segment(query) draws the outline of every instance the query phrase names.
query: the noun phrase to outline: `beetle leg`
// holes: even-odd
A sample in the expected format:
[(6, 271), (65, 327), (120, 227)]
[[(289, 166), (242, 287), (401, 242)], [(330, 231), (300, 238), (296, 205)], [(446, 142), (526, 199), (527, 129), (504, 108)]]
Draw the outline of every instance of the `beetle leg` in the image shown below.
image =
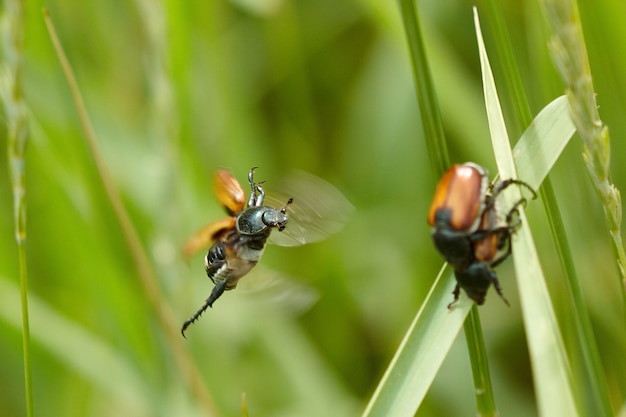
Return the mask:
[(520, 224), (518, 207), (522, 204), (525, 208), (527, 203), (527, 202), (525, 198), (520, 198), (513, 206), (509, 211), (507, 214), (506, 219), (507, 224), (512, 225), (513, 220), (514, 216), (517, 216), (516, 221), (515, 219), (514, 227), (516, 227)]
[[(487, 196), (485, 209), (491, 209), (495, 204), (496, 199), (498, 195), (511, 185), (516, 184), (520, 186), (523, 186), (527, 189), (532, 193), (532, 199), (536, 199), (537, 195), (534, 189), (528, 184), (520, 180), (514, 179), (508, 179), (500, 182), (495, 185), (490, 186), (491, 195)], [(514, 207), (520, 204), (519, 200)]]
[(498, 280), (496, 274), (492, 270), (491, 278), (494, 286), (497, 292), (502, 299), (507, 305), (507, 306), (511, 306), (510, 305), (508, 301), (503, 294)]
[(254, 171), (258, 168), (257, 166), (253, 166), (250, 170), (248, 176), (249, 183), (251, 186), (253, 192), (254, 190), (254, 179), (253, 181), (254, 175)]
[(216, 284), (211, 293), (201, 308), (189, 319), (185, 321), (181, 329), (181, 334), (185, 337), (184, 333), (188, 326), (195, 322), (207, 309), (208, 307), (212, 307), (213, 303), (221, 296), (226, 288), (228, 281), (227, 277), (222, 277), (216, 281), (215, 277), (219, 274), (221, 269), (226, 265), (225, 254), (225, 243), (220, 241), (215, 243), (209, 250), (205, 258), (205, 269), (209, 278)]
[[(506, 241), (508, 240), (510, 245), (510, 235), (516, 231), (521, 224), (521, 220), (519, 218), (519, 212), (518, 207), (521, 205), (526, 205), (526, 198), (522, 198), (516, 202), (507, 214), (506, 219), (507, 227), (500, 229), (505, 229), (500, 232), (501, 236), (499, 240), (498, 249), (502, 249), (504, 246)], [(509, 248), (509, 254), (510, 252), (510, 247)]]
[(496, 196), (511, 185), (516, 184), (520, 186), (523, 186), (528, 189), (531, 193), (533, 197), (531, 198), (536, 199), (537, 195), (534, 189), (530, 185), (523, 181), (515, 179), (508, 179), (502, 181), (495, 185), (492, 196), (495, 198)]
[(254, 170), (259, 168), (255, 166), (250, 169), (248, 176), (248, 178), (251, 190), (250, 197), (248, 203), (248, 207), (252, 207), (257, 205), (256, 203), (257, 195), (256, 197), (257, 189), (256, 185), (254, 182)]
[(498, 235), (497, 251), (502, 251), (506, 245), (506, 250), (497, 258), (490, 262), (490, 267), (494, 268), (500, 264), (511, 255), (512, 251), (511, 240), (511, 234), (520, 226), (521, 222), (517, 216), (519, 216), (518, 206), (526, 204), (526, 200), (522, 198), (516, 202), (508, 213), (506, 217), (507, 226), (492, 229), (483, 231), (476, 232), (469, 238), (474, 242), (479, 241), (489, 236), (494, 234)]
[(520, 198), (512, 207), (507, 214), (506, 219), (507, 227), (511, 233), (515, 231), (521, 224), (521, 220), (519, 218), (519, 213), (518, 206), (526, 206), (527, 202), (526, 198)]
[(505, 226), (484, 230), (480, 230), (475, 232), (468, 236), (469, 240), (474, 243), (481, 240), (493, 235), (504, 235), (511, 232), (512, 228), (511, 226)]
[(261, 181), (257, 183), (254, 182), (254, 170), (259, 167), (254, 166), (250, 169), (248, 177), (249, 182), (251, 190), (250, 197), (248, 203), (248, 207), (254, 207), (262, 205), (265, 197), (265, 193), (261, 185), (266, 181)]
[(460, 294), (460, 285), (457, 283), (452, 293), (454, 296), (454, 300), (450, 303), (448, 304), (447, 308), (450, 310), (452, 310), (454, 304), (458, 301)]
[(210, 295), (207, 299), (202, 307), (189, 319), (184, 322), (181, 331), (182, 336), (185, 337), (185, 330), (193, 323), (206, 311), (208, 307), (212, 307), (213, 303), (221, 296), (225, 289), (226, 284), (228, 280), (223, 280), (216, 285)]
[(215, 277), (226, 264), (225, 255), (225, 243), (221, 241), (215, 243), (209, 250), (205, 258), (205, 269), (208, 276), (212, 282), (216, 284), (211, 293), (201, 308), (189, 319), (185, 321), (181, 329), (181, 334), (185, 337), (184, 333), (188, 326), (195, 322), (204, 312), (208, 307), (212, 307), (213, 303), (222, 295), (229, 280), (224, 277), (216, 282)]
[[(500, 241), (497, 249), (501, 250), (503, 249), (505, 244), (507, 245), (507, 248), (505, 252), (496, 259), (490, 263), (490, 268), (494, 268), (500, 264), (509, 257), (512, 253), (512, 248), (510, 240), (510, 235), (503, 239), (500, 244)], [(496, 281), (497, 283), (497, 278)]]
[(256, 200), (255, 206), (261, 206), (263, 203), (265, 196), (265, 192), (261, 185), (266, 181), (260, 181), (260, 182), (256, 184), (256, 190), (257, 190), (259, 194)]
[(214, 303), (224, 292), (226, 288), (226, 286), (229, 281), (225, 279), (216, 284), (211, 293), (207, 299), (203, 311), (206, 310), (206, 306), (211, 307)]
[(501, 243), (498, 244), (498, 249), (502, 249), (507, 236), (514, 232), (520, 225), (521, 221), (519, 218), (519, 212), (518, 208), (521, 204), (525, 206), (527, 202), (525, 198), (520, 198), (507, 213), (506, 220), (507, 225), (490, 229), (476, 231), (469, 236), (470, 240), (474, 242), (481, 240), (495, 234), (501, 235), (504, 238), (499, 239)]

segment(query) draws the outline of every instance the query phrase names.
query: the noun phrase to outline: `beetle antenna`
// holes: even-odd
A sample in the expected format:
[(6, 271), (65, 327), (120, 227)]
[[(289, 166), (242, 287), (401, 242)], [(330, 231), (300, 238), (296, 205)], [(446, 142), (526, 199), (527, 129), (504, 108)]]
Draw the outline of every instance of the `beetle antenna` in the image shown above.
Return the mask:
[(286, 203), (280, 210), (281, 213), (286, 214), (287, 206), (288, 206), (293, 203), (293, 198), (289, 198), (289, 199)]

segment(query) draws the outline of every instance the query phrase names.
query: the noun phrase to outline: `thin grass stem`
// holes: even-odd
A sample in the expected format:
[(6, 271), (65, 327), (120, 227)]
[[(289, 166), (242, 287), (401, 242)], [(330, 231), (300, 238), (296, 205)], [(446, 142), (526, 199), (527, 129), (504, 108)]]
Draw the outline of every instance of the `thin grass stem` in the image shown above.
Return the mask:
[(497, 411), (493, 394), (493, 388), (490, 376), (488, 360), (486, 354), (481, 325), (478, 309), (474, 304), (464, 323), (465, 332), (468, 345), (474, 345), (474, 349), (468, 349), (472, 367), (478, 415), (481, 416), (493, 416), (497, 415)]
[(600, 118), (578, 9), (576, 2), (572, 0), (543, 0), (542, 3), (549, 21), (553, 27), (554, 33), (549, 46), (556, 67), (567, 87), (567, 95), (573, 120), (583, 143), (583, 159), (590, 177), (604, 209), (607, 224), (616, 254), (616, 261), (620, 278), (624, 305), (626, 305), (626, 254), (621, 236), (621, 222), (622, 208), (620, 191), (609, 181), (610, 169), (610, 138), (608, 128)]
[(2, 74), (1, 95), (6, 114), (8, 131), (8, 162), (12, 186), (14, 205), (14, 226), (19, 262), (20, 289), (22, 324), (23, 362), (24, 370), (26, 411), (28, 417), (34, 416), (34, 405), (32, 385), (32, 374), (30, 350), (30, 335), (28, 297), (28, 285), (27, 262), (25, 246), (27, 234), (26, 209), (26, 179), (25, 152), (29, 136), (28, 119), (28, 111), (22, 95), (21, 77), (23, 66), (24, 7), (24, 3), (19, 0), (5, 1), (5, 12), (2, 20), (3, 48), (5, 67)]
[(440, 111), (427, 59), (415, 1), (409, 0), (400, 0), (401, 13), (409, 49), (420, 113), (430, 161), (436, 175), (435, 178), (439, 178), (448, 168), (450, 164)]
[(189, 353), (182, 343), (178, 326), (171, 310), (158, 284), (154, 271), (133, 224), (108, 169), (97, 144), (96, 135), (89, 117), (73, 71), (59, 40), (48, 12), (44, 8), (43, 12), (47, 28), (67, 81), (80, 119), (90, 153), (96, 166), (106, 194), (122, 231), (130, 253), (138, 272), (138, 276), (154, 312), (163, 329), (174, 358), (193, 395), (202, 409), (209, 415), (216, 415), (214, 403), (210, 394)]

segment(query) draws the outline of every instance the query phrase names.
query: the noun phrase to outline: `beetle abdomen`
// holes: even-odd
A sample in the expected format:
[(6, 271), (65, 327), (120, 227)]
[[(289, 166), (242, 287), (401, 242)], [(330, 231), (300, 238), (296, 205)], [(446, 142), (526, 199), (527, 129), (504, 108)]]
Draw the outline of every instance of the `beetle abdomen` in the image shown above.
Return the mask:
[(258, 236), (244, 236), (232, 233), (225, 241), (216, 242), (207, 253), (205, 260), (205, 269), (209, 278), (217, 285), (223, 281), (227, 281), (224, 285), (225, 290), (233, 289), (237, 286), (238, 280), (249, 272), (258, 262), (264, 251), (267, 236), (262, 235)]

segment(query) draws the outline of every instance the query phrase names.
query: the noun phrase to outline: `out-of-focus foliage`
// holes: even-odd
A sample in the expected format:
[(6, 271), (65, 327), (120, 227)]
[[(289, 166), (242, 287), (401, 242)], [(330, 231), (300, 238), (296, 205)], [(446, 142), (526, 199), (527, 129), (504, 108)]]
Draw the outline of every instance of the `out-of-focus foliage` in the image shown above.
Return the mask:
[[(46, 4), (75, 72), (107, 164), (154, 267), (167, 304), (182, 324), (202, 303), (212, 287), (203, 270), (202, 255), (185, 265), (178, 250), (186, 237), (203, 225), (224, 215), (211, 193), (210, 176), (217, 167), (228, 167), (244, 185), (248, 169), (255, 164), (268, 192), (289, 170), (300, 169), (324, 178), (341, 190), (356, 208), (345, 229), (323, 242), (294, 248), (268, 246), (260, 270), (244, 279), (250, 283), (281, 275), (306, 288), (287, 298), (272, 297), (285, 288), (240, 289), (227, 293), (188, 331), (186, 344), (220, 415), (240, 416), (244, 391), (249, 416), (304, 416), (357, 415), (364, 407), (443, 262), (431, 244), (425, 216), (436, 183), (424, 147), (407, 51), (396, 2), (362, 1), (279, 0), (186, 2), (102, 1), (85, 2), (50, 1)], [(23, 88), (31, 119), (31, 137), (25, 160), (28, 213), (27, 257), (30, 288), (35, 411), (38, 416), (196, 415), (200, 414), (137, 278), (138, 274), (88, 152), (71, 97), (44, 25), (39, 1), (26, 2)], [(620, 291), (602, 211), (581, 165), (581, 145), (574, 139), (551, 174), (604, 359), (614, 408), (619, 408), (625, 389), (623, 353), (626, 349)], [(484, 111), (470, 1), (419, 2), (427, 50), (454, 162), (474, 161), (495, 170)], [(602, 119), (611, 128), (614, 184), (626, 190), (625, 141), (626, 56), (623, 52), (626, 6), (621, 0), (579, 5)], [(500, 414), (526, 417), (536, 412), (513, 270), (508, 262), (497, 270), (511, 309), (491, 294), (480, 310)], [(17, 262), (6, 146), (0, 146), (0, 299), (0, 415), (24, 415), (24, 403)], [(548, 29), (535, 1), (507, 1), (502, 4), (533, 113), (538, 111), (565, 89), (551, 65), (547, 47)], [(458, 340), (417, 415), (474, 415), (472, 382), (464, 340)], [(532, 203), (528, 214), (558, 315), (568, 314), (559, 308), (563, 282), (540, 205)], [(293, 302), (311, 291), (319, 295), (315, 304)], [(488, 49), (491, 43), (489, 21), (481, 20)], [(490, 55), (498, 84), (498, 56)], [(521, 127), (508, 132), (513, 139), (521, 135)]]

